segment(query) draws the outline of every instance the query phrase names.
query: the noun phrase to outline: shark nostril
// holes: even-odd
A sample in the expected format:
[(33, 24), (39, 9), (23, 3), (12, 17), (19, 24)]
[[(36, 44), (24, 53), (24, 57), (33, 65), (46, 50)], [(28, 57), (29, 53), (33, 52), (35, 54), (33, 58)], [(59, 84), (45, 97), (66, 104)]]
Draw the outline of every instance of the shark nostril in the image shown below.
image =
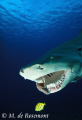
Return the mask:
[(44, 68), (41, 68), (42, 71)]
[(22, 73), (25, 73), (23, 72), (25, 71), (21, 70)]

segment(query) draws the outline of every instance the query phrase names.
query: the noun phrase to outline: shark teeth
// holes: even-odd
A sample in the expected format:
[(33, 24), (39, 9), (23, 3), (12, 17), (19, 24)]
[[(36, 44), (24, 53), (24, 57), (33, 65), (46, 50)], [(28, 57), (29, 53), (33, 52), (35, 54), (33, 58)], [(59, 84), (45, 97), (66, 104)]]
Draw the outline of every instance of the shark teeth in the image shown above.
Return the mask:
[[(36, 80), (36, 81), (39, 89), (44, 88), (42, 89), (47, 92), (48, 90), (49, 93), (53, 93), (61, 89), (63, 83), (65, 79), (67, 71), (65, 70), (61, 70), (63, 71), (59, 71), (47, 74), (46, 75), (41, 77), (37, 79)], [(39, 86), (38, 84), (39, 82)], [(39, 88), (39, 87), (40, 87), (41, 88)]]
[(47, 88), (50, 93), (52, 93), (56, 91), (61, 88), (62, 85), (65, 79), (66, 74), (66, 70), (63, 75), (62, 73), (62, 75), (61, 79), (56, 82), (57, 83), (52, 83), (47, 85)]
[(62, 84), (64, 80), (59, 80), (55, 83), (52, 83), (48, 85), (47, 86), (48, 90), (51, 91), (50, 89), (59, 89), (57, 88), (61, 87)]
[(45, 83), (45, 78), (43, 76), (42, 79), (43, 83)]
[(52, 87), (56, 87), (55, 83), (50, 83), (52, 84), (47, 85), (47, 88)]

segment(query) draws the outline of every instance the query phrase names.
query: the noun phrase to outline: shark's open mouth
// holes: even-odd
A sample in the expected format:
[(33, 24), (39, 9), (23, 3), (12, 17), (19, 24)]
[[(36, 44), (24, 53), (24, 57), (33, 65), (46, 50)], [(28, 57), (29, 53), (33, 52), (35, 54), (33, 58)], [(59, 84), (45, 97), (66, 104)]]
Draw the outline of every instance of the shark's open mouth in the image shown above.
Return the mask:
[(38, 89), (46, 94), (53, 93), (61, 89), (61, 88), (66, 76), (66, 71), (64, 70), (60, 71), (58, 71), (48, 74), (37, 79), (39, 81), (43, 80), (42, 81), (42, 83), (36, 83), (36, 85)]

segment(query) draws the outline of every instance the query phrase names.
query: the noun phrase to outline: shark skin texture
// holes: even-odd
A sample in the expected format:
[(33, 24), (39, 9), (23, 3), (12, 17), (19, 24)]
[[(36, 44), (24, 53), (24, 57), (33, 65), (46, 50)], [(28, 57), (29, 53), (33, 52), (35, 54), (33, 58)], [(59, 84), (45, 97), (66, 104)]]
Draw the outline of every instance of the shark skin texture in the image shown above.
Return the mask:
[(26, 79), (36, 82), (36, 86), (38, 89), (40, 91), (47, 95), (53, 93), (57, 92), (63, 89), (68, 83), (73, 82), (74, 82), (82, 77), (82, 29), (80, 33), (75, 39), (73, 39), (68, 41), (56, 47), (48, 52), (38, 59), (31, 63), (27, 65), (20, 69), (19, 74)]

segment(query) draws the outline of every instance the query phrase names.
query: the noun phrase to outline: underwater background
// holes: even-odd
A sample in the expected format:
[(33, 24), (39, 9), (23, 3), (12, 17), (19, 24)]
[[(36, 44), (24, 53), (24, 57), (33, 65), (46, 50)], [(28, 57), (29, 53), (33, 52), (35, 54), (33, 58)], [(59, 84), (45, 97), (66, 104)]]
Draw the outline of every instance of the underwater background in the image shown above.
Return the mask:
[[(82, 79), (75, 83), (71, 83), (66, 86), (65, 88), (60, 91), (59, 92), (48, 95), (46, 95), (39, 91), (36, 87), (35, 82), (33, 82), (29, 80), (24, 80), (24, 78), (19, 75), (19, 72), (20, 68), (29, 63), (33, 61), (51, 49), (61, 44), (78, 36), (82, 27), (82, 0), (69, 0), (71, 1), (63, 0), (0, 0), (0, 120), (2, 117), (2, 113), (13, 113), (16, 115), (15, 116), (22, 112), (24, 115), (24, 113), (33, 114), (49, 114), (49, 118), (46, 119), (51, 120), (82, 120)], [(35, 111), (35, 107), (38, 102), (46, 103), (46, 106), (45, 106), (43, 111), (37, 112)]]

